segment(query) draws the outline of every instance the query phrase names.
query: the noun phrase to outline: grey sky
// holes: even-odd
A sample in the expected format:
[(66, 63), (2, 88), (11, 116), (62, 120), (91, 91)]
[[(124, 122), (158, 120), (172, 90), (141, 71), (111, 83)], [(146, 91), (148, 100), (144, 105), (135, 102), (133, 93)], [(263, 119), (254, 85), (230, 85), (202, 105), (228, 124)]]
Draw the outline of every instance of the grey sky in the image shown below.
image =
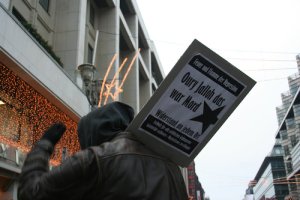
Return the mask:
[(137, 0), (146, 27), (150, 37), (154, 41), (166, 75), (194, 39), (198, 40), (234, 65), (255, 80), (257, 84), (211, 140), (195, 159), (197, 173), (207, 195), (213, 200), (241, 200), (250, 180), (254, 178), (265, 156), (270, 152), (275, 140), (275, 135), (278, 127), (275, 107), (281, 105), (281, 99), (280, 94), (288, 90), (287, 77), (297, 72), (297, 67), (295, 57), (300, 51), (300, 28), (299, 24), (300, 14), (300, 0), (212, 0), (208, 1), (200, 0)]

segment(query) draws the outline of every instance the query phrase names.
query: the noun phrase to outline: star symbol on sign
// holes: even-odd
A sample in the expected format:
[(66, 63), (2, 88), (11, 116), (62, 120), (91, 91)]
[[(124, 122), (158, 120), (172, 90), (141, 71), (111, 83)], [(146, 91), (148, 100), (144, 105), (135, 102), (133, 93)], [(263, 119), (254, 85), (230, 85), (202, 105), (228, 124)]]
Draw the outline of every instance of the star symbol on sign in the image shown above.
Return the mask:
[(204, 101), (203, 112), (202, 114), (198, 116), (191, 119), (189, 120), (200, 122), (202, 122), (202, 133), (206, 131), (205, 130), (212, 124), (215, 124), (217, 122), (218, 118), (218, 114), (222, 111), (225, 106), (218, 108), (214, 110), (211, 109), (208, 104)]

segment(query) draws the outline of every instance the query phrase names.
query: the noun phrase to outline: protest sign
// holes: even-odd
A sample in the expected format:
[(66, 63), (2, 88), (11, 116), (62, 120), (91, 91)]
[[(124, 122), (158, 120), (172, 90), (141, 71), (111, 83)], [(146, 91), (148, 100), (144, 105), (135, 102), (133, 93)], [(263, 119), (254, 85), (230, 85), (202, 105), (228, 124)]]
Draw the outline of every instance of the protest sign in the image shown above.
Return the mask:
[(251, 89), (255, 85), (254, 81), (238, 69), (196, 40), (195, 39), (164, 80), (151, 98), (130, 124), (127, 130), (136, 134), (136, 137), (157, 153), (172, 160), (179, 165), (186, 166), (194, 159), (225, 121)]

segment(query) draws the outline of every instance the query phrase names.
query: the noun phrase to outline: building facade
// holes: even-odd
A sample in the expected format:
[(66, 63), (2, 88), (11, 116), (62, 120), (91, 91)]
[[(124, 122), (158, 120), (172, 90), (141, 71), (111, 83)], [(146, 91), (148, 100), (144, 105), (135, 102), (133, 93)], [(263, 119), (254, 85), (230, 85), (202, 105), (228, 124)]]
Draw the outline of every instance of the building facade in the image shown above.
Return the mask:
[(193, 162), (187, 167), (188, 179), (188, 191), (189, 197), (193, 200), (204, 200), (205, 194), (205, 192), (201, 184), (198, 179), (198, 177), (196, 173), (195, 166), (195, 162)]
[(299, 92), (300, 78), (300, 56), (297, 54), (296, 58), (298, 69), (298, 73), (288, 77), (289, 91), (281, 94), (282, 100), (282, 105), (276, 108), (279, 128), (276, 134), (276, 138), (280, 140), (284, 151), (284, 157), (285, 167), (287, 175), (289, 190), (290, 195), (286, 198), (296, 200), (300, 199), (300, 186), (299, 182), (300, 166), (299, 160), (300, 158), (300, 149), (299, 145), (300, 131), (300, 96)]
[(253, 180), (249, 182), (248, 187), (245, 192), (245, 194), (243, 200), (255, 200), (254, 198), (254, 194), (253, 187), (256, 185), (257, 181), (255, 180)]
[[(266, 157), (255, 179), (254, 195), (254, 199), (277, 198), (276, 189), (280, 185), (281, 195), (280, 199), (289, 200), (300, 200), (300, 182), (298, 181), (300, 177), (300, 146), (299, 142), (300, 136), (300, 96), (299, 92), (300, 80), (300, 55), (297, 55), (296, 58), (298, 73), (295, 74), (288, 77), (288, 82), (289, 90), (281, 94), (282, 105), (277, 107), (276, 110), (279, 127), (275, 135), (276, 142), (275, 146), (279, 144), (282, 148), (282, 160), (284, 164), (284, 173), (280, 168), (280, 174), (276, 173), (278, 177), (274, 179), (274, 173), (273, 173), (271, 161), (275, 159), (278, 160), (275, 162), (281, 162), (279, 157), (274, 158)], [(258, 178), (261, 173), (261, 177), (265, 177), (263, 180)], [(268, 182), (266, 184), (265, 182), (267, 177)], [(269, 184), (273, 181), (273, 185)], [(288, 188), (288, 192), (286, 192), (286, 188)], [(283, 175), (285, 172), (286, 176)], [(279, 176), (283, 178), (278, 178)]]
[(255, 184), (253, 188), (254, 200), (264, 200), (269, 199), (283, 200), (289, 193), (285, 169), (284, 162), (282, 154), (283, 154), (282, 149), (279, 143), (274, 146), (274, 147), (270, 155), (265, 158), (256, 175), (254, 179), (255, 180)]
[[(165, 76), (153, 42), (150, 40), (136, 2), (131, 0), (8, 0), (2, 0), (0, 4), (0, 142), (0, 200), (16, 200), (17, 178), (27, 152), (48, 126), (58, 120), (64, 122), (67, 127), (67, 132), (57, 146), (51, 164), (58, 165), (65, 156), (70, 155), (79, 150), (76, 132), (78, 120), (93, 108), (115, 100), (121, 101), (130, 105), (138, 112), (151, 96)], [(183, 173), (187, 175), (186, 169), (182, 169)]]

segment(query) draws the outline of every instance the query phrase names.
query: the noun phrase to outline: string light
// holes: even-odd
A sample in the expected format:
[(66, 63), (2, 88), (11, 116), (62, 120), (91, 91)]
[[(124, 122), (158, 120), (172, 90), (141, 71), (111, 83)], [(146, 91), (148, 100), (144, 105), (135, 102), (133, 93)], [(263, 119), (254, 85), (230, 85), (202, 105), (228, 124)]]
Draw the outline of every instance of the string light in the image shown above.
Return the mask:
[(0, 100), (4, 103), (0, 105), (0, 142), (16, 148), (20, 150), (24, 153), (27, 153), (40, 138), (46, 129), (54, 123), (57, 122), (61, 122), (66, 125), (67, 129), (64, 135), (56, 146), (52, 157), (51, 164), (56, 165), (60, 163), (62, 154), (63, 147), (66, 147), (70, 155), (72, 155), (80, 149), (79, 143), (77, 137), (77, 123), (60, 110), (49, 101), (20, 78), (13, 73), (10, 69), (0, 62)]

